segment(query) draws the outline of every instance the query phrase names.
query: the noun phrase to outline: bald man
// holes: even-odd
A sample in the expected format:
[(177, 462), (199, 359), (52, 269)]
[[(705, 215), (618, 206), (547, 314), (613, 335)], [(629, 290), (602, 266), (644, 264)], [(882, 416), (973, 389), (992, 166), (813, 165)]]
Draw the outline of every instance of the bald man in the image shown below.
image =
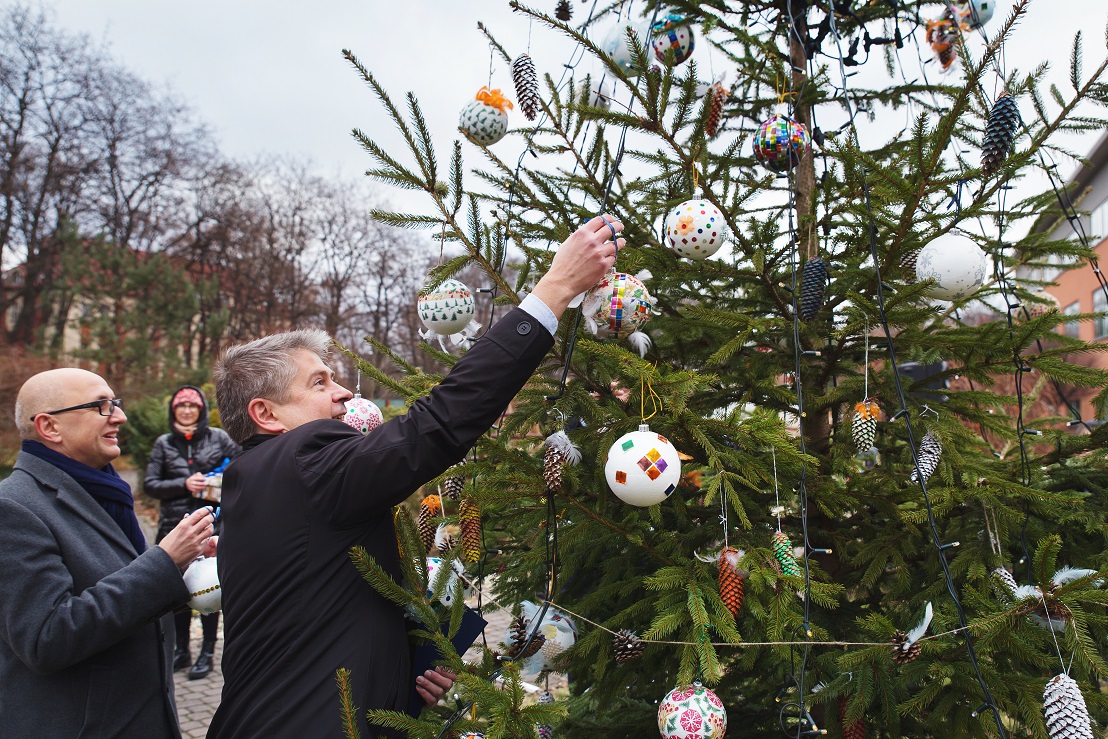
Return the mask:
[(12, 475), (0, 483), (0, 725), (3, 736), (82, 737), (180, 737), (173, 692), (171, 653), (174, 644), (172, 610), (189, 600), (182, 573), (199, 554), (215, 554), (211, 513), (205, 508), (184, 519), (158, 546), (148, 548), (135, 516), (130, 488), (110, 465), (120, 455), (118, 431), (126, 419), (122, 404), (102, 377), (83, 370), (66, 368), (44, 372), (30, 378), (19, 390), (14, 415), (23, 442)]

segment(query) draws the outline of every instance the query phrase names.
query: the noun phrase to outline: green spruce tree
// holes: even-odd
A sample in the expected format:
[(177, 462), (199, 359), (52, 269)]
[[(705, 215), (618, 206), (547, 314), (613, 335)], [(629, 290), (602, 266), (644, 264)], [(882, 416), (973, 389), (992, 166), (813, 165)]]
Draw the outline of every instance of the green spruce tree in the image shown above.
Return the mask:
[[(1044, 385), (1060, 399), (1074, 387), (1096, 388), (1103, 411), (1108, 373), (1065, 361), (1103, 348), (1060, 335), (1056, 310), (1031, 319), (1017, 304), (1031, 305), (1038, 285), (1017, 279), (1018, 271), (1058, 256), (1089, 258), (1088, 244), (1027, 233), (1030, 223), (1059, 209), (1051, 191), (1015, 198), (1008, 189), (1044, 162), (1057, 132), (1103, 128), (1104, 120), (1075, 114), (1078, 103), (1107, 103), (1104, 62), (1089, 74), (1081, 68), (1080, 36), (1074, 41), (1069, 89), (1040, 90), (1047, 68), (1019, 69), (1001, 63), (1005, 39), (1027, 8), (1025, 0), (987, 25), (988, 44), (959, 41), (978, 32), (947, 3), (836, 3), (754, 0), (742, 3), (675, 3), (634, 20), (623, 65), (596, 42), (607, 19), (582, 27), (512, 3), (552, 33), (567, 35), (598, 60), (610, 97), (596, 97), (597, 76), (545, 81), (539, 122), (513, 131), (535, 155), (515, 160), (459, 139), (442, 167), (414, 94), (400, 107), (350, 52), (346, 54), (389, 113), (411, 150), (388, 151), (357, 130), (376, 180), (427, 194), (425, 210), (376, 213), (385, 223), (432, 230), (460, 249), (429, 275), (433, 285), (474, 264), (485, 272), (497, 306), (513, 305), (574, 227), (601, 211), (615, 214), (627, 227), (616, 267), (623, 274), (646, 272), (655, 303), (645, 357), (624, 341), (596, 338), (573, 310), (562, 320), (555, 349), (498, 429), (483, 439), (464, 468), (468, 492), (481, 508), (487, 554), (469, 573), (496, 573), (495, 598), (509, 604), (546, 597), (578, 617), (579, 639), (559, 666), (571, 676), (569, 697), (537, 718), (530, 714), (510, 665), (504, 691), (486, 682), (497, 663), (489, 659), (462, 677), (463, 694), (476, 700), (478, 725), (490, 737), (535, 735), (534, 723), (553, 723), (556, 736), (653, 737), (659, 701), (673, 688), (701, 679), (726, 705), (730, 737), (811, 736), (819, 728), (834, 737), (1047, 737), (1042, 695), (1048, 679), (1068, 669), (1097, 723), (1108, 723), (1108, 702), (1099, 687), (1106, 671), (1105, 430), (1074, 434), (1064, 417), (1031, 409)], [(621, 502), (605, 482), (605, 463), (612, 444), (645, 421), (686, 456), (677, 489), (662, 503), (641, 509)], [(980, 289), (948, 304), (935, 301), (910, 264), (919, 249), (958, 229), (988, 254), (990, 269)], [(719, 210), (729, 235), (726, 249), (706, 261), (683, 258), (668, 246), (662, 229), (668, 213), (690, 198)], [(776, 174), (753, 157), (751, 139), (781, 104), (816, 140), (795, 166)], [(691, 61), (659, 60), (634, 31), (670, 13), (698, 34)], [(923, 18), (961, 18), (933, 36), (938, 52), (956, 56), (962, 70), (934, 84), (896, 72), (926, 46)], [(568, 423), (568, 435), (583, 455), (556, 486), (547, 485), (537, 428), (549, 435)], [(397, 603), (425, 609), (419, 538), (402, 526), (401, 546), (413, 562), (408, 590), (368, 577)], [(361, 367), (405, 398), (418, 398), (440, 378), (400, 361), (398, 377)], [(889, 73), (867, 88), (844, 74), (860, 44)], [(437, 736), (450, 708), (413, 720), (373, 714), (373, 719), (420, 736)], [(987, 89), (1007, 92), (1021, 116), (1005, 134), (985, 134), (996, 99)], [(619, 664), (612, 635), (625, 629), (646, 641), (641, 659)], [(880, 408), (871, 450), (855, 448), (872, 406), (855, 422), (856, 405), (868, 400)], [(740, 550), (733, 575), (721, 597), (719, 554), (725, 543)], [(904, 643), (931, 603), (930, 638)], [(492, 40), (505, 65), (522, 52)], [(709, 80), (701, 49), (728, 81)], [(984, 145), (989, 155), (986, 177), (976, 152)], [(938, 373), (914, 377), (909, 361)], [(1056, 576), (1064, 564), (1088, 571)], [(451, 355), (425, 346), (447, 366)], [(1014, 575), (1014, 591), (996, 569)], [(991, 320), (963, 320), (970, 310)]]

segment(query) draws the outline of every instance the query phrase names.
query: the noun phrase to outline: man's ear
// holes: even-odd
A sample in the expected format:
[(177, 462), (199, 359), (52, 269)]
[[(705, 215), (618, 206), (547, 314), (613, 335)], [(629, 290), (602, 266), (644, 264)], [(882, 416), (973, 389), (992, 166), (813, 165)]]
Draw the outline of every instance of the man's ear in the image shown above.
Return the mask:
[(44, 441), (54, 443), (61, 443), (62, 437), (56, 419), (48, 414), (40, 414), (35, 417), (34, 423), (34, 427), (39, 438)]
[(289, 430), (278, 418), (274, 412), (274, 405), (272, 401), (262, 398), (254, 398), (248, 405), (248, 414), (259, 432), (273, 434), (283, 433)]

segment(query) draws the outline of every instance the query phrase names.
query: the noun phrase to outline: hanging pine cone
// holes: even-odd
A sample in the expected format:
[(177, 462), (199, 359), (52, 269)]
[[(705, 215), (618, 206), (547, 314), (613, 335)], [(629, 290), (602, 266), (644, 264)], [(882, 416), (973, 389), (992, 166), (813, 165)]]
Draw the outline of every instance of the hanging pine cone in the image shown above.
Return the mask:
[(462, 536), (462, 558), (469, 563), (474, 563), (480, 560), (483, 548), (482, 535), (481, 515), (478, 507), (471, 497), (467, 497), (461, 500), (459, 511), (459, 519)]
[(806, 262), (803, 267), (799, 309), (801, 320), (811, 321), (819, 311), (823, 304), (825, 291), (829, 280), (829, 273), (823, 259), (818, 257), (813, 257)]
[(982, 161), (981, 168), (983, 177), (989, 177), (998, 170), (1011, 152), (1021, 120), (1017, 104), (1006, 92), (996, 102), (990, 111), (987, 119), (984, 140), (982, 146)]
[[(536, 729), (539, 739), (553, 739), (554, 736), (553, 729), (550, 725), (540, 724), (536, 724)], [(537, 703), (541, 705), (553, 704), (555, 700), (550, 691), (544, 690), (537, 699)]]
[(435, 547), (444, 555), (457, 546), (458, 543), (455, 537), (451, 535), (444, 524), (440, 524), (436, 529), (435, 538)]
[(841, 727), (844, 739), (865, 739), (866, 735), (866, 722), (864, 718), (860, 718), (852, 722), (848, 722), (847, 715), (848, 701), (844, 696), (839, 703)]
[(613, 638), (613, 651), (616, 662), (621, 665), (639, 658), (642, 654), (645, 646), (641, 639), (632, 631), (628, 629), (622, 629)]
[(1018, 586), (1016, 581), (1011, 573), (1005, 567), (997, 567), (992, 573), (993, 577), (1002, 590), (1006, 598), (1010, 599), (1013, 595)]
[(547, 493), (554, 495), (561, 493), (563, 480), (563, 471), (566, 459), (565, 453), (560, 449), (553, 446), (547, 446), (544, 453), (544, 479)]
[(559, 21), (568, 22), (572, 19), (572, 9), (569, 0), (559, 0), (555, 10), (555, 16)]
[(852, 418), (851, 431), (852, 440), (859, 454), (863, 454), (869, 451), (874, 442), (876, 432), (879, 409), (875, 403), (867, 399), (855, 405), (855, 410)]
[(436, 548), (435, 541), (439, 518), (442, 512), (441, 500), (438, 495), (428, 495), (421, 501), (417, 524), (418, 532), (428, 554)]
[(527, 54), (522, 54), (514, 60), (511, 67), (513, 80), (520, 109), (528, 120), (535, 120), (540, 108), (540, 103), (536, 71), (532, 58)]
[(720, 552), (718, 567), (719, 590), (720, 596), (733, 618), (737, 618), (742, 606), (744, 594), (744, 580), (736, 567), (741, 553), (733, 547), (726, 547)]
[(459, 500), (465, 484), (464, 477), (457, 475), (446, 478), (443, 485), (443, 491), (447, 498), (453, 501)]
[[(942, 451), (941, 441), (929, 429), (921, 441), (917, 454), (919, 470), (922, 474), (924, 482), (928, 480), (938, 467)], [(918, 482), (917, 470), (913, 469), (910, 478), (913, 483)]]
[(705, 126), (705, 135), (710, 138), (715, 136), (718, 132), (722, 117), (724, 103), (728, 95), (727, 91), (717, 82), (712, 85), (707, 95), (709, 108)]
[(922, 653), (922, 647), (921, 642), (917, 641), (908, 646), (908, 636), (903, 632), (898, 630), (894, 634), (892, 644), (893, 659), (899, 665), (906, 664), (916, 659)]
[(507, 655), (516, 659), (526, 659), (537, 653), (544, 646), (546, 639), (541, 633), (536, 633), (525, 651), (520, 651), (526, 642), (529, 634), (528, 625), (522, 614), (514, 620), (510, 628), (511, 644), (507, 645)]
[(1051, 739), (1093, 739), (1090, 717), (1082, 694), (1076, 681), (1064, 674), (1059, 674), (1047, 683), (1044, 693), (1044, 711), (1048, 733)]
[(916, 283), (916, 265), (919, 253), (922, 249), (911, 249), (901, 258), (900, 265), (905, 271), (909, 283)]
[(773, 534), (772, 544), (775, 558), (780, 565), (785, 575), (794, 576), (801, 576), (801, 570), (793, 554), (793, 547), (789, 537), (784, 533), (780, 531)]

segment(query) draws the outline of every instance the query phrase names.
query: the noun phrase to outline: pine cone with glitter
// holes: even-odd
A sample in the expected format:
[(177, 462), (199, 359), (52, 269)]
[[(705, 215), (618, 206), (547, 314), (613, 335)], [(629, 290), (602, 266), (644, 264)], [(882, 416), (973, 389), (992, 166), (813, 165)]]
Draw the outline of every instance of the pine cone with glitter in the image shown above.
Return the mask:
[(825, 292), (830, 276), (823, 258), (813, 257), (806, 262), (803, 267), (799, 309), (801, 320), (810, 321), (816, 316), (823, 304)]
[(536, 70), (532, 59), (528, 54), (522, 54), (513, 61), (511, 68), (513, 80), (520, 109), (528, 120), (535, 120), (541, 107), (539, 93)]
[[(917, 454), (919, 470), (922, 474), (924, 482), (928, 480), (938, 467), (942, 451), (942, 443), (929, 429), (921, 441)], [(909, 479), (914, 483), (918, 482), (919, 478), (914, 468)]]
[(899, 630), (894, 633), (892, 643), (892, 655), (895, 662), (899, 665), (907, 664), (919, 657), (922, 651), (922, 647), (921, 642), (917, 641), (908, 646), (908, 635)]
[(877, 425), (878, 406), (874, 402), (867, 400), (856, 404), (851, 426), (851, 437), (858, 453), (863, 454), (869, 451), (874, 442)]
[[(536, 729), (539, 739), (553, 739), (554, 735), (553, 729), (550, 725), (542, 724), (536, 724)], [(556, 701), (549, 691), (545, 690), (538, 696), (537, 703), (541, 705), (552, 704)]]
[(465, 483), (464, 477), (457, 475), (446, 478), (443, 484), (443, 491), (447, 498), (453, 501), (457, 501), (460, 499)]
[(780, 565), (784, 574), (796, 577), (801, 575), (801, 570), (793, 554), (793, 547), (789, 537), (783, 532), (779, 531), (773, 534), (772, 545), (775, 559)]
[(459, 521), (461, 530), (462, 546), (462, 558), (467, 562), (472, 564), (480, 560), (483, 548), (481, 515), (478, 506), (469, 496), (461, 500), (459, 511)]
[(839, 706), (842, 735), (845, 739), (865, 739), (866, 735), (866, 722), (864, 717), (856, 720), (852, 722), (848, 722), (847, 715), (848, 702), (846, 698), (840, 698)]
[(1058, 674), (1047, 683), (1044, 693), (1044, 710), (1047, 729), (1051, 739), (1093, 739), (1090, 717), (1082, 694), (1076, 681), (1064, 674)]
[(744, 595), (744, 582), (743, 577), (736, 567), (741, 553), (733, 547), (726, 547), (720, 552), (718, 575), (720, 596), (733, 618), (737, 618), (742, 607)]
[(1018, 586), (1014, 576), (1005, 567), (997, 567), (992, 573), (995, 582), (1006, 600), (1011, 600)]
[(715, 136), (718, 132), (722, 118), (724, 103), (728, 96), (727, 92), (723, 86), (717, 82), (712, 85), (707, 95), (708, 103), (708, 112), (705, 125), (705, 135), (710, 138)]
[(421, 501), (417, 525), (420, 538), (428, 554), (436, 548), (435, 541), (439, 518), (442, 512), (441, 500), (438, 495), (428, 495)]
[(527, 640), (529, 632), (527, 623), (522, 615), (514, 620), (510, 628), (511, 643), (507, 647), (507, 655), (516, 659), (526, 659), (537, 653), (545, 645), (546, 638), (540, 633), (536, 633), (525, 651), (520, 652)]
[(555, 10), (555, 16), (559, 21), (568, 22), (572, 19), (572, 9), (569, 0), (559, 0)]
[(1017, 104), (1014, 99), (1005, 93), (995, 103), (990, 111), (987, 119), (984, 140), (982, 146), (982, 159), (981, 168), (983, 177), (989, 177), (999, 169), (1011, 152), (1021, 119)]
[(544, 453), (544, 479), (547, 493), (555, 495), (561, 493), (563, 481), (563, 473), (567, 455), (560, 449), (553, 446), (547, 446)]
[(642, 654), (645, 646), (641, 639), (632, 631), (628, 629), (622, 629), (613, 638), (613, 651), (616, 662), (621, 665), (625, 664), (639, 658)]

